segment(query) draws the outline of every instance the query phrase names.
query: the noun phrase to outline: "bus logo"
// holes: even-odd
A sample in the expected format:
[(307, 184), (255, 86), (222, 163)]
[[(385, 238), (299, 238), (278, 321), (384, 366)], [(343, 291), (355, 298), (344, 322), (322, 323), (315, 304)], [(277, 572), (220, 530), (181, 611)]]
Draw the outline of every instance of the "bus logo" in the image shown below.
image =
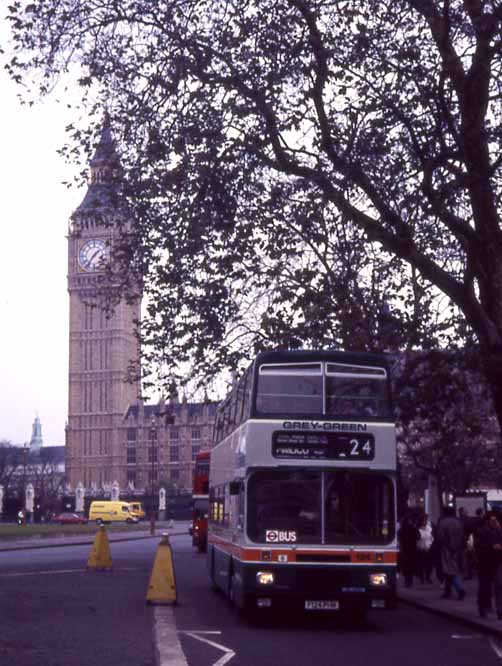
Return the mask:
[(269, 530), (265, 530), (265, 541), (268, 543), (295, 543), (297, 540), (297, 535), (296, 531)]

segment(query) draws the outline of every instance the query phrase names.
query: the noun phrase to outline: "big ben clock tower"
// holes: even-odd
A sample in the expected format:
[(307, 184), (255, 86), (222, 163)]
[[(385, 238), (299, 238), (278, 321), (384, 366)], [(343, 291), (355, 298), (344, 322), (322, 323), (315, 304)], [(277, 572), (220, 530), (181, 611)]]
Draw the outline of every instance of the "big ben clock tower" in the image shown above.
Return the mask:
[(85, 487), (99, 486), (117, 481), (123, 486), (125, 482), (125, 452), (119, 438), (119, 429), (128, 405), (138, 400), (139, 383), (126, 381), (128, 366), (139, 366), (139, 346), (134, 333), (135, 323), (140, 317), (140, 298), (132, 303), (121, 300), (110, 308), (104, 308), (107, 278), (107, 268), (113, 246), (117, 239), (119, 223), (127, 222), (118, 200), (116, 182), (119, 164), (108, 120), (105, 119), (98, 145), (91, 161), (89, 185), (83, 201), (71, 217), (68, 239), (68, 286), (70, 306), (69, 337), (69, 398), (66, 446), (66, 475), (73, 488), (81, 481)]

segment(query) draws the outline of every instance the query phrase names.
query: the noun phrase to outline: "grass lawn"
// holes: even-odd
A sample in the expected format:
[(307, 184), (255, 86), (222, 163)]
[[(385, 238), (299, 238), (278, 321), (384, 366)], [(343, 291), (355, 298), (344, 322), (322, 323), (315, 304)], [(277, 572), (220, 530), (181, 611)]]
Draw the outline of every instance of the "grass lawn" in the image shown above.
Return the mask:
[[(34, 537), (50, 537), (66, 535), (83, 535), (94, 534), (98, 531), (98, 526), (94, 524), (82, 525), (37, 524), (20, 526), (16, 524), (0, 524), (0, 540), (25, 538)], [(145, 522), (137, 524), (129, 525), (122, 523), (111, 524), (106, 526), (108, 531), (121, 531), (132, 532), (143, 531), (149, 528), (149, 524)]]

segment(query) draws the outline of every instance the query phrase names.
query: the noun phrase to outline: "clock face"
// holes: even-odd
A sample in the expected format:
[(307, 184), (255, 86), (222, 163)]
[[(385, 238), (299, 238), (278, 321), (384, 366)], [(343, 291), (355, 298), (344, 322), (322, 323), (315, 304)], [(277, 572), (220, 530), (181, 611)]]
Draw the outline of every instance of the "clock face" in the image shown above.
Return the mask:
[(103, 269), (108, 258), (109, 252), (105, 240), (94, 239), (86, 242), (81, 246), (79, 253), (79, 263), (82, 269), (86, 271), (98, 271)]

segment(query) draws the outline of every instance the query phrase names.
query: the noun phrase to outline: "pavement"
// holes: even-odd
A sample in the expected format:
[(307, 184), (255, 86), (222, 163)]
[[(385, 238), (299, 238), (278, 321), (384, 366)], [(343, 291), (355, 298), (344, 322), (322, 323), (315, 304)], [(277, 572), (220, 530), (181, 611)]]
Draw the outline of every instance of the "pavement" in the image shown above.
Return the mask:
[(439, 582), (425, 583), (420, 583), (416, 579), (411, 587), (405, 587), (401, 576), (398, 580), (398, 597), (400, 602), (458, 621), (467, 626), (478, 631), (502, 637), (502, 620), (498, 620), (495, 611), (489, 612), (485, 620), (479, 616), (477, 602), (477, 591), (478, 587), (477, 578), (462, 581), (466, 591), (466, 597), (462, 600), (458, 600), (454, 590), (451, 599), (442, 599), (442, 587)]
[[(467, 596), (462, 600), (458, 600), (454, 591), (451, 599), (442, 599), (442, 586), (436, 581), (429, 583), (420, 583), (415, 579), (412, 587), (405, 587), (403, 579), (400, 575), (398, 579), (397, 595), (400, 602), (459, 622), (472, 629), (497, 636), (502, 638), (502, 620), (498, 620), (495, 612), (489, 613), (485, 620), (479, 616), (477, 605), (477, 578), (463, 581)], [(0, 541), (0, 552), (73, 545), (85, 545), (94, 543), (95, 534), (86, 535), (47, 537), (33, 537)], [(152, 536), (150, 524), (145, 522), (145, 530), (132, 532), (107, 530), (109, 542), (145, 539), (160, 539), (161, 535), (166, 532), (171, 536), (188, 535), (189, 522), (185, 521), (166, 522), (157, 521), (155, 525), (155, 532)]]
[[(44, 548), (61, 547), (71, 545), (82, 545), (93, 544), (95, 539), (95, 534), (89, 534), (52, 536), (50, 537), (44, 536), (33, 536), (26, 538), (19, 538), (7, 539), (0, 541), (0, 552)], [(107, 530), (107, 534), (109, 542), (127, 541), (145, 539), (160, 539), (163, 533), (167, 532), (170, 537), (179, 535), (188, 534), (188, 528), (190, 523), (187, 521), (156, 521), (155, 526), (154, 533), (151, 532), (151, 527), (149, 522), (144, 522), (144, 530), (127, 531), (113, 530)]]

